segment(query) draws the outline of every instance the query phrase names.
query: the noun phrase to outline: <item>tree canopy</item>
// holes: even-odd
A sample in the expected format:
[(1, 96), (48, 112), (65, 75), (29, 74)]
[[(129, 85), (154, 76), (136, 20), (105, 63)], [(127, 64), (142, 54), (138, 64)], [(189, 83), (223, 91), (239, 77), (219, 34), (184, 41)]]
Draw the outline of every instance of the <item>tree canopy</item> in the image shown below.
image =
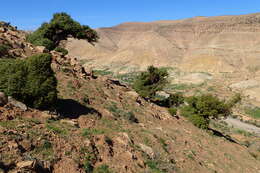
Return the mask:
[(162, 90), (167, 83), (168, 82), (167, 80), (168, 74), (166, 70), (164, 69), (157, 68), (153, 66), (149, 66), (147, 70), (148, 71), (143, 72), (138, 76), (133, 85), (133, 86), (137, 93), (138, 93), (143, 97), (152, 100), (156, 94), (156, 92)]
[(226, 117), (231, 114), (231, 109), (233, 105), (230, 105), (229, 102), (227, 103), (223, 101), (212, 95), (205, 95), (188, 97), (186, 100), (188, 105), (184, 106), (181, 110), (181, 115), (185, 116), (186, 117), (196, 126), (200, 128), (206, 129), (208, 128), (210, 119), (218, 119), (222, 117)]
[(54, 13), (53, 17), (49, 23), (43, 23), (40, 28), (38, 28), (34, 33), (30, 34), (27, 36), (27, 40), (33, 44), (39, 46), (45, 46), (47, 49), (52, 50), (59, 45), (60, 41), (63, 40), (67, 39), (67, 37), (71, 35), (73, 37), (79, 39), (85, 39), (89, 42), (92, 43), (97, 42), (98, 38), (97, 32), (86, 25), (82, 25), (76, 21), (71, 18), (71, 16), (63, 12), (61, 13)]

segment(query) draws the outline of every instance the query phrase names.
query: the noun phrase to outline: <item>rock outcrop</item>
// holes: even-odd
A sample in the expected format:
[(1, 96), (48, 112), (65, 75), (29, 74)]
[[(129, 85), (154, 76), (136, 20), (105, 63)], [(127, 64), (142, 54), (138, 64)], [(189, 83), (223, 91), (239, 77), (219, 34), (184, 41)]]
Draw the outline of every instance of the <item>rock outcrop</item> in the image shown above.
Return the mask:
[(26, 35), (29, 34), (25, 32), (20, 30), (17, 30), (17, 28), (12, 26), (9, 24), (5, 22), (0, 22), (0, 45), (7, 45), (9, 48), (8, 53), (10, 58), (11, 57), (20, 57), (24, 58), (40, 52), (42, 51), (38, 48), (27, 42), (26, 41)]

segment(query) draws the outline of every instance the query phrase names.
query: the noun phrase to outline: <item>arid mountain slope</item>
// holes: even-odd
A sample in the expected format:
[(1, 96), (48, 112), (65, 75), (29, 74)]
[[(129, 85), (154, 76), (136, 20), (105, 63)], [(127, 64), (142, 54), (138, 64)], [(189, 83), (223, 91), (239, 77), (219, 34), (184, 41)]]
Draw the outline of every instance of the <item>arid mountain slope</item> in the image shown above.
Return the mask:
[[(93, 172), (136, 173), (146, 172), (167, 173), (183, 173), (187, 172), (198, 173), (210, 173), (214, 172), (225, 173), (256, 173), (260, 171), (259, 156), (259, 140), (253, 136), (247, 136), (245, 141), (241, 134), (235, 134), (239, 137), (231, 137), (212, 131), (212, 134), (197, 128), (184, 118), (177, 116), (173, 117), (168, 112), (166, 108), (160, 107), (141, 98), (129, 87), (110, 77), (94, 76), (82, 68), (74, 57), (65, 56), (58, 52), (51, 51), (53, 59), (52, 66), (58, 81), (59, 101), (55, 112), (35, 110), (30, 108), (25, 109), (8, 101), (0, 106), (0, 172), (19, 172), (74, 173)], [(16, 42), (22, 40), (23, 45), (27, 44), (18, 31), (13, 31), (16, 35), (10, 43), (13, 51)], [(40, 53), (39, 48), (29, 45), (34, 53)], [(10, 32), (6, 30), (4, 35)], [(22, 53), (24, 48), (20, 48)]]
[(188, 19), (172, 21), (159, 21), (148, 23), (126, 23), (113, 27), (96, 29), (101, 39), (95, 47), (81, 40), (69, 40), (67, 46), (71, 55), (75, 55), (83, 59), (93, 60), (87, 64), (93, 64), (95, 67), (100, 66), (112, 66), (114, 70), (116, 69), (120, 71), (135, 69), (143, 69), (149, 65), (168, 66), (176, 66), (186, 71), (230, 72), (241, 70), (255, 69), (259, 68), (260, 64), (260, 13), (247, 15), (235, 16), (203, 17), (197, 17)]

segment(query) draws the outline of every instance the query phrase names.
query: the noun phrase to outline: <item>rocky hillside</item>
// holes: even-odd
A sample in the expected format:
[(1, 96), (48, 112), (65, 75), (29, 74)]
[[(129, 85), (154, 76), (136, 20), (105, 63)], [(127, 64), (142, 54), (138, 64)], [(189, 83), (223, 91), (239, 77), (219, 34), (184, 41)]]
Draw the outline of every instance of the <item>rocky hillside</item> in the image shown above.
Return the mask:
[(89, 68), (111, 71), (115, 74), (125, 73), (130, 75), (134, 71), (144, 70), (149, 65), (161, 66), (170, 69), (171, 76), (173, 76), (172, 85), (177, 87), (168, 87), (171, 88), (187, 88), (184, 92), (190, 92), (192, 87), (201, 90), (213, 90), (220, 95), (226, 95), (232, 91), (239, 92), (250, 99), (247, 102), (259, 107), (260, 105), (260, 40), (260, 13), (246, 15), (234, 16), (202, 17), (196, 17), (187, 19), (171, 21), (158, 21), (147, 23), (124, 23), (114, 27), (96, 29), (101, 38), (98, 43), (94, 46), (82, 40), (69, 39), (66, 45), (71, 55), (77, 56), (82, 64)]
[(143, 69), (152, 64), (160, 66), (175, 66), (185, 71), (224, 72), (259, 70), (260, 66), (260, 62), (259, 58), (260, 54), (260, 13), (247, 15), (235, 16), (203, 17), (196, 17), (182, 20), (170, 21), (157, 21), (149, 23), (124, 23), (114, 27), (96, 29), (101, 38), (99, 42), (95, 47), (83, 41), (77, 40), (70, 40), (67, 46), (70, 51), (71, 55), (76, 55), (89, 61), (88, 64), (94, 64), (94, 66), (109, 66), (120, 71), (129, 71), (137, 69)]
[[(166, 109), (150, 103), (143, 99), (127, 85), (109, 77), (96, 76), (86, 68), (82, 67), (77, 59), (72, 56), (52, 51), (51, 53), (53, 58), (52, 66), (58, 80), (59, 100), (56, 112), (35, 110), (27, 107), (23, 104), (6, 97), (1, 93), (0, 98), (0, 172), (47, 172), (62, 173), (93, 172), (97, 173), (106, 172), (129, 173), (144, 172), (163, 173), (184, 172), (205, 173), (217, 172), (221, 173), (260, 172), (259, 151), (259, 139), (253, 135), (245, 135), (241, 132), (231, 136), (216, 131), (208, 132), (198, 129), (184, 118), (178, 116), (174, 117), (170, 115)], [(5, 28), (3, 35), (10, 33), (16, 37), (7, 40), (12, 43), (10, 51), (14, 49), (15, 44), (22, 40), (21, 45), (31, 45), (25, 42), (23, 32)], [(38, 53), (46, 50), (31, 46), (33, 50), (39, 50)], [(22, 52), (26, 52), (27, 47), (18, 47)], [(215, 124), (215, 128), (220, 127)]]
[[(45, 52), (45, 48), (40, 46), (36, 47), (26, 41), (26, 32), (19, 30), (17, 30), (17, 28), (12, 26), (8, 23), (2, 22), (0, 20), (0, 40), (1, 50), (2, 46), (6, 46), (6, 48), (7, 54), (9, 58), (20, 57), (22, 58), (33, 55), (33, 54)], [(1, 53), (0, 54), (2, 57)]]

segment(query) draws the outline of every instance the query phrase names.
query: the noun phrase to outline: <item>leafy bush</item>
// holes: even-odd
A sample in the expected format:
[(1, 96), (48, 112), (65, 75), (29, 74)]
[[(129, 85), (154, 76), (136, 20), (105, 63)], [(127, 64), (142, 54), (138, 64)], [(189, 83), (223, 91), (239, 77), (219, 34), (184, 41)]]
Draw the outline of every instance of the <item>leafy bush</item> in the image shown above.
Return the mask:
[(216, 97), (212, 95), (202, 95), (200, 96), (195, 96), (187, 98), (187, 103), (188, 101), (189, 106), (191, 106), (195, 112), (194, 113), (198, 114), (203, 117), (208, 119), (209, 118), (217, 119), (220, 117), (225, 117), (231, 114), (229, 105), (225, 103), (226, 102), (220, 100)]
[(168, 108), (173, 107), (177, 107), (184, 103), (184, 99), (183, 95), (179, 93), (174, 93), (176, 94), (169, 94), (171, 95), (167, 98), (161, 99), (163, 100), (159, 100), (153, 101), (157, 104), (161, 106), (168, 107)]
[(157, 91), (161, 91), (165, 86), (167, 83), (168, 72), (164, 69), (157, 68), (152, 66), (149, 66), (146, 72), (143, 72), (138, 76), (133, 85), (133, 87), (136, 91), (138, 93), (143, 97), (147, 99), (153, 100)]
[(63, 54), (63, 55), (67, 55), (68, 54), (68, 50), (64, 48), (58, 47), (57, 46), (54, 50)]
[(89, 42), (92, 43), (97, 41), (98, 40), (98, 36), (96, 32), (97, 31), (92, 30), (89, 26), (81, 25), (77, 22), (72, 19), (68, 14), (64, 13), (54, 13), (53, 17), (49, 23), (43, 23), (40, 28), (31, 34), (27, 36), (27, 41), (28, 41), (35, 45), (40, 46), (45, 46), (47, 49), (52, 50), (59, 45), (60, 41), (62, 40), (66, 40), (69, 35), (73, 36), (75, 38), (81, 39), (85, 39)]
[(169, 108), (168, 110), (169, 112), (172, 116), (175, 116), (177, 112), (177, 109), (172, 107), (173, 108)]
[(229, 104), (224, 102), (224, 101), (219, 100), (218, 98), (211, 95), (203, 95), (195, 97), (195, 96), (187, 98), (186, 100), (188, 104), (188, 105), (183, 107), (181, 110), (181, 115), (187, 117), (192, 123), (198, 127), (205, 129), (208, 128), (210, 118), (215, 119), (217, 119), (221, 117), (225, 117), (231, 114), (231, 108)]
[(209, 123), (209, 119), (207, 119), (197, 114), (193, 114), (189, 116), (189, 120), (197, 127), (203, 129), (208, 129)]
[(170, 94), (170, 95), (167, 100), (168, 103), (167, 103), (169, 107), (176, 106), (178, 106), (184, 103), (184, 99), (183, 95), (179, 93), (174, 93), (176, 94)]
[(43, 109), (47, 108), (51, 106), (56, 102), (57, 96), (57, 81), (54, 73), (51, 68), (51, 55), (47, 54), (41, 54), (35, 55), (30, 57), (25, 60), (18, 59), (14, 60), (6, 59), (0, 60), (0, 91), (1, 91), (28, 105), (35, 108)]

